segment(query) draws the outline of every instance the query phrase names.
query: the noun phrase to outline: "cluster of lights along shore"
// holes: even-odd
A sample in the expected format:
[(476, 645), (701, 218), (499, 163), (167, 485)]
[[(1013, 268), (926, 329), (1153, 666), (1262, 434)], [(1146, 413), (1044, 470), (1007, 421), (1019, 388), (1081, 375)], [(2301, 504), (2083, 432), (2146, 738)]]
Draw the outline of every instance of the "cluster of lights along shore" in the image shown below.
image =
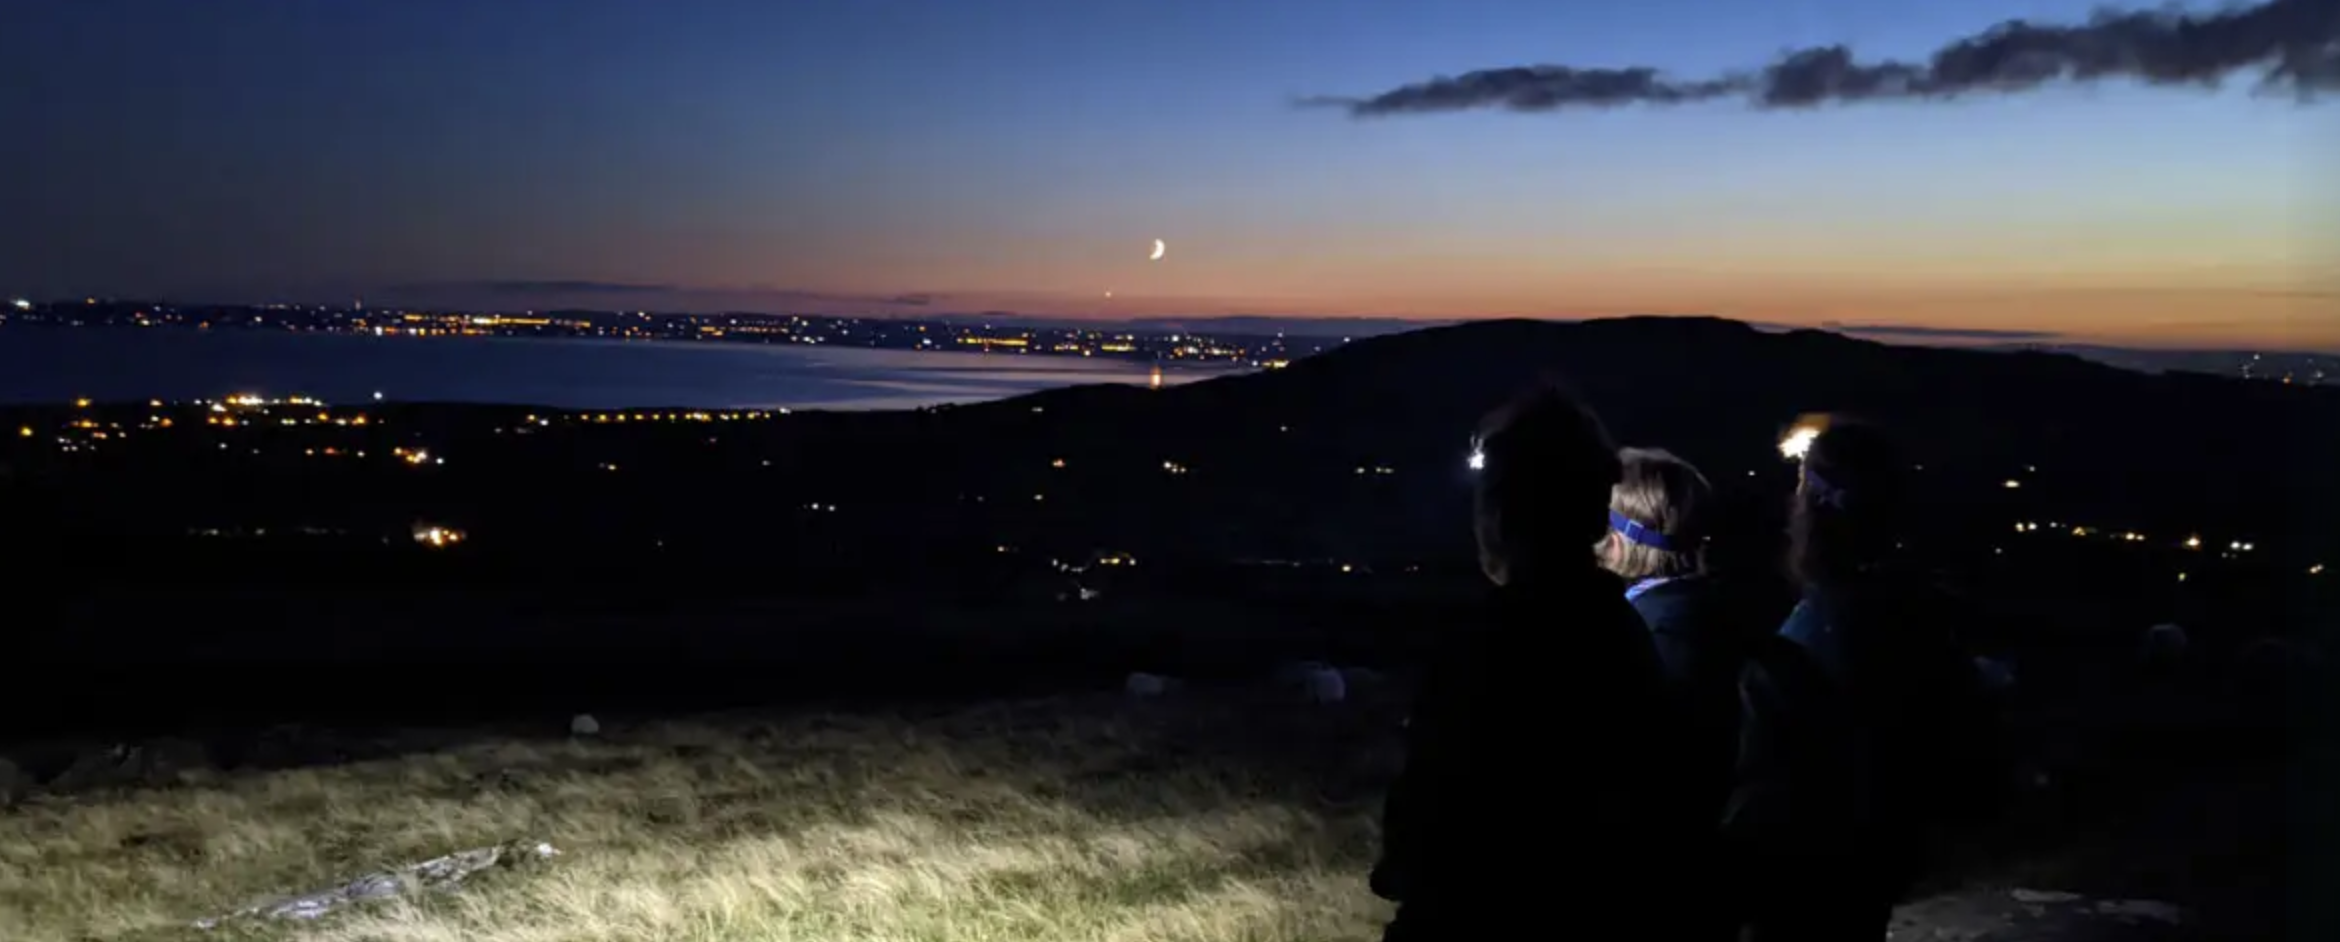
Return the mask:
[[(15, 433), (20, 440), (46, 440), (62, 453), (89, 453), (141, 436), (185, 433), (199, 426), (219, 433), (218, 450), (236, 452), (235, 432), (250, 428), (363, 429), (381, 422), (363, 410), (340, 410), (317, 398), (301, 395), (277, 399), (243, 392), (214, 400), (200, 399), (181, 403), (147, 400), (143, 416), (131, 421), (93, 417), (102, 412), (121, 412), (110, 404), (102, 409), (88, 397), (76, 399), (62, 426), (48, 430), (20, 424)], [(589, 410), (525, 414), (514, 427), (496, 427), (495, 433), (525, 434), (549, 427), (682, 423), (739, 423), (773, 421), (792, 414), (785, 408), (738, 410)], [(2194, 532), (2181, 537), (2157, 537), (2135, 530), (2050, 520), (2014, 520), (2011, 528), (2020, 538), (2046, 534), (2119, 544), (2158, 545), (2235, 560), (2259, 551), (2256, 540), (2237, 538), (2217, 542)], [(443, 521), (416, 522), (412, 534), (417, 545), (433, 549), (453, 548), (472, 539), (466, 531)], [(392, 446), (383, 458), (414, 468), (445, 467), (448, 458), (427, 444)], [(365, 460), (374, 456), (361, 446), (320, 442), (297, 446), (303, 458)], [(1798, 426), (1780, 441), (1780, 453), (1789, 461), (1801, 460), (1818, 430)], [(1356, 476), (1383, 477), (1398, 475), (1398, 469), (1384, 464), (1363, 464), (1351, 469)], [(1157, 466), (1160, 473), (1174, 477), (1192, 474), (1194, 469), (1183, 461), (1165, 458)], [(2009, 477), (2001, 483), (2006, 490), (2022, 489), (2024, 477)], [(1055, 471), (1069, 467), (1064, 457), (1042, 459)], [(2323, 576), (2326, 566), (2319, 561), (2305, 568), (2308, 576)], [(604, 472), (619, 472), (619, 464), (602, 460), (594, 466)], [(837, 505), (815, 502), (810, 510), (835, 513)], [(1340, 564), (1342, 572), (1362, 571), (1355, 564)], [(1467, 464), (1477, 469), (1479, 456), (1472, 453)], [(2027, 465), (2023, 473), (2036, 476), (2039, 468)], [(1045, 501), (1045, 494), (1032, 494), (1033, 502)], [(257, 456), (261, 449), (247, 445), (245, 450)]]
[(989, 323), (967, 319), (917, 319), (756, 313), (674, 314), (643, 311), (477, 312), (370, 307), (362, 302), (342, 306), (291, 304), (193, 306), (88, 298), (44, 303), (19, 298), (0, 310), (0, 325), (14, 321), (65, 327), (128, 328), (181, 328), (206, 331), (257, 329), (394, 338), (498, 337), (562, 338), (637, 341), (755, 343), (1120, 359), (1224, 368), (1279, 369), (1296, 360), (1348, 342), (1351, 338), (1288, 336), (1281, 332), (1259, 336), (1211, 336), (1184, 329), (1147, 330)]

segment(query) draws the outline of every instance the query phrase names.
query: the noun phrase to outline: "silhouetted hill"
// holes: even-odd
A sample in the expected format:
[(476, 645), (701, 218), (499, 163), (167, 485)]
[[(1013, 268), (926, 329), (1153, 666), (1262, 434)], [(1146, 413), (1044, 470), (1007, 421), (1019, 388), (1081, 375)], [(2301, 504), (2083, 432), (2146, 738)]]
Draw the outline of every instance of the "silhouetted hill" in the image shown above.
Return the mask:
[[(2340, 557), (2332, 483), (2340, 474), (2340, 390), (2126, 371), (2067, 356), (1894, 346), (1822, 332), (1773, 333), (1718, 319), (1472, 323), (1362, 341), (1274, 370), (1161, 389), (1093, 385), (968, 406), (885, 413), (564, 412), (523, 406), (365, 405), (363, 425), (308, 407), (155, 407), (134, 403), (7, 410), (0, 443), (0, 511), (19, 554), (8, 615), (17, 651), (51, 664), (213, 665), (308, 676), (310, 685), (346, 689), (352, 664), (400, 664), (576, 688), (598, 670), (615, 689), (647, 689), (642, 676), (704, 690), (725, 670), (753, 691), (847, 682), (835, 645), (866, 673), (914, 652), (931, 661), (923, 674), (891, 665), (874, 673), (931, 688), (985, 658), (1025, 671), (1112, 671), (1179, 658), (1200, 673), (1313, 652), (1397, 662), (1477, 587), (1466, 520), (1468, 439), (1480, 415), (1544, 372), (1564, 376), (1603, 415), (1622, 443), (1670, 447), (1699, 464), (1723, 492), (1732, 517), (1715, 550), (1728, 566), (1770, 567), (1794, 474), (1775, 439), (1801, 412), (1849, 410), (1895, 426), (1910, 442), (1929, 510), (1909, 549), (2004, 613), (1977, 633), (2026, 639), (2121, 638), (2154, 621), (2179, 620), (2214, 638), (2330, 627), (2333, 580), (2307, 570)], [(461, 530), (460, 545), (434, 547), (413, 537), (424, 523)], [(156, 683), (125, 667), (108, 673), (125, 690)], [(322, 659), (340, 660), (338, 672), (274, 666)]]
[[(1355, 343), (1276, 371), (1228, 378), (1155, 393), (1118, 389), (1075, 389), (955, 410), (953, 419), (988, 436), (1000, 425), (1029, 424), (1029, 433), (1065, 448), (1091, 447), (1100, 438), (1182, 459), (1216, 481), (1232, 476), (1248, 485), (1289, 484), (1277, 503), (1339, 495), (1329, 479), (1360, 466), (1393, 466), (1403, 502), (1375, 501), (1371, 530), (1380, 530), (1415, 500), (1458, 493), (1467, 438), (1478, 416), (1542, 372), (1557, 373), (1582, 392), (1625, 443), (1666, 446), (1698, 462), (1717, 482), (1780, 471), (1773, 444), (1799, 412), (1842, 409), (1900, 428), (1943, 502), (2150, 533), (2170, 541), (2195, 533), (2307, 553), (2338, 551), (2331, 485), (2340, 460), (2340, 392), (2185, 374), (2150, 376), (2062, 355), (1894, 346), (1817, 331), (1767, 333), (1730, 320), (1646, 318), (1566, 323), (1507, 321), (1436, 328)], [(1454, 517), (1431, 513), (1422, 523), (1452, 530)], [(1034, 405), (1047, 407), (1045, 416), (1020, 417)]]

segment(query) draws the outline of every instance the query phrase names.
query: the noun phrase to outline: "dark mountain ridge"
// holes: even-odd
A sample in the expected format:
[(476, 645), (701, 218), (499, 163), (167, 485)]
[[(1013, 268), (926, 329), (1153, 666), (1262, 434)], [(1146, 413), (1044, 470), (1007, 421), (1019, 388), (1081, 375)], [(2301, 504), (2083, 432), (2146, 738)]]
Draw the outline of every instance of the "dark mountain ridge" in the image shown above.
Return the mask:
[[(393, 701), (415, 671), (529, 703), (726, 689), (745, 693), (1021, 676), (1037, 687), (1169, 664), (1232, 675), (1290, 655), (1400, 663), (1477, 587), (1469, 545), (1467, 445), (1478, 417), (1543, 373), (1565, 377), (1628, 444), (1666, 446), (1698, 463), (1724, 494), (1728, 517), (1715, 551), (1732, 566), (1771, 568), (1794, 471), (1774, 443), (1800, 412), (1843, 409), (1894, 425), (1909, 442), (1927, 505), (1911, 549), (2009, 615), (1992, 633), (2119, 640), (2167, 619), (2236, 638), (2330, 626), (2332, 578), (2304, 574), (2315, 562), (2340, 559), (2331, 486), (2340, 462), (2340, 391), (2196, 376), (2138, 374), (2066, 356), (1895, 346), (1815, 331), (1775, 333), (1721, 320), (1656, 318), (1579, 322), (1489, 321), (1358, 341), (1285, 368), (1164, 388), (1080, 386), (983, 404), (896, 412), (710, 415), (679, 408), (589, 414), (519, 406), (369, 404), (363, 426), (320, 422), (317, 409), (150, 407), (145, 402), (0, 410), (14, 435), (0, 436), (0, 515), (13, 541), (8, 630), (22, 657), (129, 691), (228, 690), (247, 676), (295, 700)], [(435, 546), (415, 537), (426, 523), (462, 531), (460, 545)]]

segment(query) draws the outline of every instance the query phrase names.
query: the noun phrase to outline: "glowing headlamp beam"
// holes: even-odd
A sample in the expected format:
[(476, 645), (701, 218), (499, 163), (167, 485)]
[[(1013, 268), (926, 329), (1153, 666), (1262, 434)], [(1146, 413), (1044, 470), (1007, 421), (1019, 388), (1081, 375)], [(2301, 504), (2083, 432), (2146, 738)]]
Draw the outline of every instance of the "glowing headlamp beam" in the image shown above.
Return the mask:
[(1819, 429), (1806, 426), (1793, 429), (1777, 446), (1785, 459), (1799, 461), (1805, 458), (1819, 433)]

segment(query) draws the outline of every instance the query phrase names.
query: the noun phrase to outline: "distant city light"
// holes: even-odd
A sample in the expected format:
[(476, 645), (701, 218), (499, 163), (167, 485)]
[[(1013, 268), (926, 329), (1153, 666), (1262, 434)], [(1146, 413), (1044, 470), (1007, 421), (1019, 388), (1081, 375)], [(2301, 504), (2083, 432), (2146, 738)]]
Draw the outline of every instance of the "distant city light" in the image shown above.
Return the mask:
[(2311, 566), (2307, 571), (2308, 575), (2315, 576), (2320, 575), (2324, 572), (2325, 568), (2324, 564), (2318, 563)]
[(29, 300), (20, 298), (13, 301), (13, 306), (20, 310), (30, 310), (33, 305)]
[(19, 429), (19, 437), (30, 438), (36, 434), (34, 429), (29, 426), (24, 426)]
[(384, 394), (380, 391), (374, 391), (372, 394), (372, 398), (376, 401), (380, 401), (384, 398)]
[(77, 408), (87, 408), (91, 406), (92, 400), (85, 397), (75, 399), (74, 403)]
[(2188, 538), (2184, 543), (2184, 547), (2190, 550), (2198, 550), (2202, 547), (2203, 543), (2202, 539), (2197, 535)]
[(461, 531), (439, 526), (426, 526), (418, 525), (412, 533), (416, 543), (432, 548), (444, 548), (462, 542), (465, 537)]
[(2015, 479), (2008, 479), (2003, 484), (2004, 489), (2020, 489), (2022, 486), (2022, 481)]
[(1483, 470), (1485, 466), (1485, 457), (1483, 452), (1475, 447), (1466, 458), (1466, 464), (1469, 469), (1475, 471)]

